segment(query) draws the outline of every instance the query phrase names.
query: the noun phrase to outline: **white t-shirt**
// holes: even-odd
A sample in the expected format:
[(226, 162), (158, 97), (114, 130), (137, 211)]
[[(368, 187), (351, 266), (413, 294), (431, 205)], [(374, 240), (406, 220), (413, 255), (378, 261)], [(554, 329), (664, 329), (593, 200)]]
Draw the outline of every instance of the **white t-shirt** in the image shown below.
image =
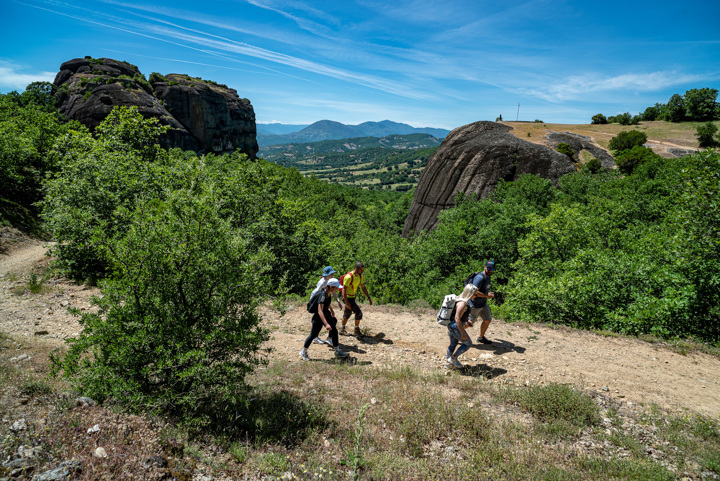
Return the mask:
[(326, 277), (321, 277), (317, 284), (316, 288), (312, 291), (311, 296), (311, 297), (316, 294), (319, 290), (323, 289), (327, 286), (328, 280), (324, 278)]

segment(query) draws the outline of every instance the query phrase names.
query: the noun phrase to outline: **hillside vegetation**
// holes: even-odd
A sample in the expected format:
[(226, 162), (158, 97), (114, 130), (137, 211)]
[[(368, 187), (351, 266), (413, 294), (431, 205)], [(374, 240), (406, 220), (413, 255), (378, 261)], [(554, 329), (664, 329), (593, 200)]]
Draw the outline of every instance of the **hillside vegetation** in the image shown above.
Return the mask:
[[(166, 129), (129, 108), (115, 108), (93, 134), (56, 116), (47, 95), (0, 96), (0, 155), (3, 177), (3, 223), (18, 209), (40, 213), (44, 228), (56, 242), (51, 249), (58, 273), (101, 289), (88, 308), (74, 311), (83, 329), (62, 349), (51, 351), (51, 365), (36, 368), (63, 377), (59, 387), (3, 361), (0, 380), (38, 409), (41, 421), (9, 432), (2, 450), (8, 456), (40, 443), (53, 457), (76, 452), (89, 459), (97, 438), (121, 453), (85, 470), (85, 479), (126, 476), (127, 453), (138, 446), (160, 446), (175, 478), (189, 479), (195, 463), (212, 458), (218, 471), (231, 462), (242, 466), (238, 475), (351, 478), (474, 479), (484, 476), (502, 479), (666, 479), (720, 472), (718, 422), (700, 416), (680, 417), (623, 411), (560, 383), (503, 389), (485, 386), (468, 370), (461, 376), (429, 375), (409, 369), (369, 370), (364, 365), (274, 362), (266, 369), (262, 350), (274, 327), (265, 323), (259, 306), (266, 301), (282, 315), (291, 303), (302, 304), (325, 264), (343, 273), (360, 259), (367, 267), (365, 281), (376, 304), (437, 305), (447, 293), (460, 292), (462, 280), (489, 259), (497, 261), (492, 286), (505, 303), (493, 306), (497, 317), (524, 322), (548, 322), (572, 327), (672, 339), (694, 338), (717, 345), (720, 333), (720, 153), (711, 149), (673, 160), (635, 150), (626, 170), (584, 169), (561, 178), (558, 186), (530, 174), (500, 185), (488, 199), (458, 195), (457, 206), (441, 213), (438, 229), (405, 240), (400, 234), (413, 194), (353, 188), (303, 176), (298, 170), (236, 154), (197, 156), (194, 152), (160, 148), (158, 139)], [(148, 412), (181, 425), (151, 436), (148, 420), (108, 411), (114, 405), (131, 412)], [(52, 397), (55, 388), (91, 396), (105, 406), (79, 410), (67, 395)], [(83, 438), (88, 421), (103, 423), (102, 434), (87, 441)], [(212, 442), (230, 456), (220, 459), (202, 450)], [(1, 336), (2, 345), (24, 350), (27, 343)], [(28, 289), (41, 289), (46, 276), (29, 278)], [(495, 422), (489, 413), (496, 411), (508, 416)], [(628, 144), (619, 155), (642, 146)], [(493, 368), (476, 376), (494, 376)]]

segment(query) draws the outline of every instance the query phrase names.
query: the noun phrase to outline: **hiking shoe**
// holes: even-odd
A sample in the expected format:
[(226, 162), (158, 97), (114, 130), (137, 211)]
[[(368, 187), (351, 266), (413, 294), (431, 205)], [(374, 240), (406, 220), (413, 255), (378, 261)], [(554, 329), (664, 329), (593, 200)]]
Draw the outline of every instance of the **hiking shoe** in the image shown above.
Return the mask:
[(315, 338), (314, 338), (312, 342), (315, 344), (323, 344), (326, 342), (317, 337)]
[(451, 357), (448, 362), (454, 367), (460, 369), (464, 367), (462, 363), (456, 358), (455, 357)]
[(446, 369), (453, 369), (455, 366), (448, 360), (446, 360), (443, 366)]
[(477, 342), (477, 343), (484, 344), (492, 344), (492, 341), (489, 340), (484, 336), (480, 337), (478, 337)]
[(310, 361), (310, 359), (305, 349), (302, 349), (299, 354), (302, 360), (305, 361)]
[(345, 359), (349, 357), (349, 354), (345, 352), (338, 350), (336, 350), (335, 353), (335, 358), (341, 359)]
[(350, 336), (350, 334), (346, 329), (345, 327), (341, 327), (338, 331), (339, 334), (345, 336)]
[(360, 337), (363, 336), (363, 335), (359, 327), (356, 326), (354, 329), (354, 334), (356, 337)]

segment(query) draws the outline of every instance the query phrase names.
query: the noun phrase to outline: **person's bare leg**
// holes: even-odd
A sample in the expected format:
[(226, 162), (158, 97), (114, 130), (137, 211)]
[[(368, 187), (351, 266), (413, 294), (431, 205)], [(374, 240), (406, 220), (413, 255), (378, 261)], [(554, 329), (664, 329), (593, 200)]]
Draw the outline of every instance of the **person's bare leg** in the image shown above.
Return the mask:
[(487, 320), (482, 322), (480, 332), (480, 336), (481, 338), (484, 337), (487, 330), (490, 324), (491, 320)]

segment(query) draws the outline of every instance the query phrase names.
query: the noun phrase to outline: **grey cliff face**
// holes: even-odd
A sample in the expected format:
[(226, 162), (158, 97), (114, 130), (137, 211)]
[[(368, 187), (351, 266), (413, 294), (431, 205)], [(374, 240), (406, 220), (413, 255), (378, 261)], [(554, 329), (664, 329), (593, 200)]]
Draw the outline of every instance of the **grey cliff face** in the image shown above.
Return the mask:
[(488, 121), (480, 121), (457, 128), (448, 135), (439, 148), (429, 159), (421, 177), (403, 229), (403, 236), (436, 227), (439, 212), (454, 205), (454, 199), (457, 192), (472, 193), (482, 198), (488, 196), (495, 188), (500, 180), (512, 181), (524, 174), (533, 174), (555, 181), (565, 174), (576, 170), (568, 157), (549, 148), (522, 140), (510, 133), (511, 127)]
[(203, 152), (225, 152), (239, 149), (254, 159), (258, 151), (254, 110), (249, 100), (239, 98), (235, 90), (198, 79), (190, 79), (185, 75), (170, 75), (167, 82), (156, 82), (151, 85), (134, 65), (106, 58), (97, 59), (79, 58), (63, 63), (55, 79), (60, 112), (69, 119), (77, 120), (93, 130), (101, 123), (115, 106), (135, 106), (144, 118), (157, 118), (161, 125), (169, 126), (170, 130), (160, 139), (164, 147)]
[(554, 143), (555, 147), (560, 143), (567, 143), (577, 153), (583, 150), (587, 151), (600, 161), (602, 166), (609, 169), (614, 168), (616, 164), (613, 157), (606, 151), (595, 144), (590, 137), (580, 135), (569, 132), (551, 132), (545, 137), (549, 140)]
[(256, 156), (258, 149), (256, 138), (256, 127), (254, 110), (249, 100), (240, 98), (235, 90), (191, 79), (184, 75), (170, 74), (166, 76), (168, 82), (156, 82), (152, 84), (156, 95), (167, 107), (172, 114), (199, 142), (203, 150), (215, 152), (231, 151), (238, 148), (252, 157)]

